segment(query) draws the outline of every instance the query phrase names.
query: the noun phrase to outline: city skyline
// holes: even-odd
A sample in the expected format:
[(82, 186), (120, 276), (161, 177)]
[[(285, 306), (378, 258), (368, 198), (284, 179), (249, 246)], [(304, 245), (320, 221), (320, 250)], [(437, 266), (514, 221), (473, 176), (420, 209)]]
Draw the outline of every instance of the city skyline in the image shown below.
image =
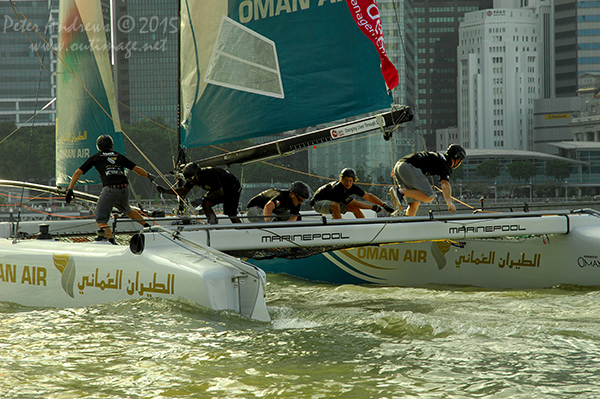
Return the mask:
[[(460, 74), (458, 70), (459, 44), (458, 27), (464, 22), (465, 14), (488, 8), (489, 1), (379, 0), (379, 5), (388, 53), (398, 70), (401, 84), (393, 92), (395, 101), (412, 107), (416, 118), (415, 123), (403, 126), (390, 142), (382, 142), (378, 137), (315, 152), (308, 161), (308, 171), (318, 165), (326, 170), (325, 175), (335, 175), (340, 164), (347, 163), (378, 171), (406, 152), (425, 149), (438, 151), (455, 136), (468, 148), (504, 148), (509, 128), (487, 128), (486, 139), (475, 142), (472, 134), (460, 130)], [(176, 120), (176, 44), (173, 38), (173, 15), (177, 12), (172, 4), (165, 5), (155, 0), (143, 3), (106, 0), (102, 2), (106, 22), (116, 26), (109, 34), (114, 47), (113, 58), (117, 99), (123, 104), (119, 110), (124, 123), (133, 123), (143, 120), (141, 114), (149, 118), (160, 118), (169, 126), (174, 127)], [(555, 17), (550, 13), (540, 13), (535, 41), (539, 44), (535, 54), (515, 56), (536, 60), (534, 76), (525, 77), (526, 81), (537, 80), (527, 85), (517, 81), (512, 86), (520, 86), (531, 95), (524, 99), (529, 103), (524, 119), (506, 115), (506, 104), (517, 101), (502, 99), (501, 107), (489, 106), (478, 111), (481, 121), (503, 123), (509, 118), (519, 122), (510, 129), (512, 140), (520, 143), (509, 148), (533, 150), (544, 131), (538, 127), (539, 114), (534, 115), (537, 102), (555, 97), (577, 97), (578, 83), (573, 84), (573, 77), (600, 69), (592, 55), (600, 40), (593, 27), (600, 13), (600, 8), (593, 2), (555, 0)], [(21, 32), (15, 31), (16, 19), (5, 18), (13, 12), (4, 2), (1, 8), (4, 18), (3, 40), (0, 44), (0, 69), (7, 78), (0, 83), (0, 119), (22, 123), (33, 115), (33, 107), (51, 102), (55, 94), (55, 78), (56, 60), (50, 51), (41, 55), (50, 74), (40, 81), (40, 63), (35, 53), (29, 50), (29, 39)], [(21, 9), (37, 26), (52, 26), (52, 21), (57, 21), (58, 0), (46, 1), (18, 2)], [(549, 1), (506, 0), (494, 2), (496, 6), (533, 9), (539, 4), (549, 5)], [(502, 65), (492, 65), (501, 58), (497, 54), (485, 59), (492, 71), (514, 70), (514, 65), (504, 65), (510, 57), (502, 55)], [(55, 109), (52, 104), (36, 118), (36, 124), (55, 124)], [(144, 51), (130, 51), (132, 42), (149, 46)], [(559, 112), (546, 106), (537, 108), (546, 115)], [(56, 43), (56, 26), (48, 35), (51, 45)], [(573, 47), (573, 37), (577, 38), (583, 34), (582, 44)], [(563, 132), (555, 141), (574, 140)], [(488, 77), (481, 82), (488, 85), (498, 78)], [(552, 31), (548, 18), (556, 22), (556, 31)], [(323, 159), (331, 160), (329, 166), (318, 163)], [(549, 151), (559, 151), (554, 147), (544, 147)], [(128, 21), (134, 25), (118, 25)], [(556, 38), (555, 44), (548, 38)], [(452, 130), (455, 125), (459, 132)], [(380, 176), (385, 172), (375, 172)]]

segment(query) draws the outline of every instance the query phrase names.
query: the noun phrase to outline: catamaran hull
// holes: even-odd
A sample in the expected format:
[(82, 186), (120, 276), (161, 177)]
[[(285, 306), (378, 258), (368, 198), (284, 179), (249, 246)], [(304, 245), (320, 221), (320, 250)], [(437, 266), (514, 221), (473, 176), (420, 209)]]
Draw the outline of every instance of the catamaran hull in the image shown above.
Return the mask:
[(133, 299), (160, 297), (169, 299), (182, 298), (213, 310), (231, 310), (261, 321), (269, 321), (264, 295), (264, 272), (248, 265), (255, 273), (245, 273), (223, 259), (179, 243), (160, 233), (146, 233), (137, 237), (138, 244), (134, 247), (116, 246), (106, 243), (67, 243), (50, 240), (26, 240), (15, 242), (5, 239), (0, 241), (0, 300), (31, 306), (76, 307)]
[(577, 237), (585, 241), (577, 242), (575, 233), (571, 236), (551, 236), (549, 242), (544, 243), (544, 238), (540, 237), (521, 239), (495, 239), (465, 240), (461, 248), (444, 241), (407, 243), (360, 247), (324, 253), (301, 259), (285, 260), (276, 259), (260, 260), (247, 259), (268, 273), (281, 273), (313, 281), (337, 284), (369, 284), (412, 287), (433, 284), (500, 288), (529, 289), (550, 287), (563, 284), (582, 286), (600, 286), (600, 251), (594, 249), (598, 244), (600, 237), (593, 240), (588, 237)]
[[(246, 261), (269, 273), (283, 273), (313, 281), (341, 284), (371, 284), (397, 286), (421, 286), (429, 284), (446, 284), (492, 288), (541, 288), (564, 284), (587, 286), (600, 286), (600, 249), (595, 249), (600, 241), (600, 216), (592, 211), (575, 213), (566, 211), (502, 214), (455, 215), (433, 218), (400, 218), (280, 223), (204, 226), (168, 226), (162, 227), (191, 242), (220, 251), (228, 251), (239, 256), (248, 256)], [(292, 248), (331, 247), (323, 253), (298, 259), (282, 258), (265, 259), (265, 251), (283, 248)], [(34, 225), (23, 223), (18, 230), (33, 231)], [(69, 226), (52, 224), (51, 229), (69, 230)], [(239, 251), (257, 251), (256, 256), (240, 255)], [(14, 233), (14, 225), (6, 225), (4, 234)], [(336, 246), (350, 249), (335, 250)]]
[(281, 273), (313, 281), (337, 284), (367, 284), (414, 287), (435, 284), (507, 289), (529, 289), (553, 287), (559, 285), (600, 286), (600, 225), (574, 227), (569, 234), (558, 234), (528, 237), (513, 237), (482, 239), (469, 239), (458, 242), (445, 240), (358, 247), (342, 250), (327, 252), (305, 258), (289, 260), (273, 259), (257, 260), (247, 260), (269, 273)]

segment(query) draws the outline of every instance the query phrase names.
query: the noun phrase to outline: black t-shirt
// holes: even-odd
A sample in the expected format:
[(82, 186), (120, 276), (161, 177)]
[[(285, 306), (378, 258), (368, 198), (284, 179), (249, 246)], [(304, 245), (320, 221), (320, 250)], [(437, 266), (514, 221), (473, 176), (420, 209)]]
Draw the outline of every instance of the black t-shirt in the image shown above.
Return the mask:
[(291, 200), (289, 190), (277, 189), (268, 189), (255, 196), (248, 202), (247, 209), (254, 207), (258, 207), (262, 209), (270, 200), (276, 205), (272, 213), (279, 214), (289, 211), (292, 214), (299, 214), (301, 204), (294, 206), (292, 198)]
[(328, 200), (344, 204), (350, 203), (353, 199), (351, 196), (353, 194), (362, 197), (365, 195), (365, 191), (356, 185), (354, 184), (347, 190), (340, 181), (335, 181), (320, 187), (315, 193), (311, 201), (311, 205), (318, 201), (324, 200)]
[(107, 152), (98, 152), (87, 159), (80, 168), (86, 174), (93, 166), (98, 171), (103, 186), (112, 185), (127, 184), (128, 180), (125, 174), (124, 168), (132, 169), (137, 165), (122, 154), (112, 151)]
[(449, 181), (452, 173), (451, 160), (444, 154), (433, 152), (423, 151), (416, 153), (410, 154), (402, 158), (401, 161), (405, 162), (414, 166), (422, 171), (426, 175), (435, 175), (440, 177), (440, 180), (444, 180)]
[(194, 185), (198, 186), (210, 193), (216, 191), (221, 187), (224, 195), (232, 194), (236, 194), (240, 191), (241, 185), (237, 177), (228, 171), (220, 168), (212, 167), (208, 167), (206, 168), (202, 168), (200, 173), (195, 176), (192, 182), (188, 182), (183, 186), (189, 189), (192, 189)]

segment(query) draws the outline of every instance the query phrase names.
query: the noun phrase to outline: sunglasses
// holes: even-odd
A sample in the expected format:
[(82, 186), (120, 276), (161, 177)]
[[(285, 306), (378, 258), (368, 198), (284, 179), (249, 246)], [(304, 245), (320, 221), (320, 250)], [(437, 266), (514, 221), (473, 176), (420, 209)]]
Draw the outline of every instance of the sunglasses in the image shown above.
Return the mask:
[(304, 202), (305, 200), (305, 198), (303, 198), (298, 195), (294, 193), (295, 197), (297, 198), (299, 202)]

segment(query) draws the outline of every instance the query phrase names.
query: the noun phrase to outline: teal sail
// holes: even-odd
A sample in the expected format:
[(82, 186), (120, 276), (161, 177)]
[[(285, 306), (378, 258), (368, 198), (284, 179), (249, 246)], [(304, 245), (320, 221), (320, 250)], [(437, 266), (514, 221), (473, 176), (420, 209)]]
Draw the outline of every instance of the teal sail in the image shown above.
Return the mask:
[[(98, 136), (108, 134), (113, 137), (116, 151), (124, 153), (124, 145), (119, 120), (102, 13), (100, 2), (84, 0), (61, 0), (59, 8), (59, 30), (58, 51), (60, 59), (57, 66), (57, 111), (56, 134), (56, 171), (57, 185), (62, 186), (68, 185), (73, 174), (89, 156), (97, 151), (95, 143)], [(92, 170), (81, 177), (78, 183), (87, 184), (99, 184), (100, 180), (96, 171)]]
[(380, 58), (373, 45), (357, 26), (345, 0), (181, 0), (181, 147), (189, 148), (272, 134), (332, 121), (389, 108), (392, 102), (380, 69)]

